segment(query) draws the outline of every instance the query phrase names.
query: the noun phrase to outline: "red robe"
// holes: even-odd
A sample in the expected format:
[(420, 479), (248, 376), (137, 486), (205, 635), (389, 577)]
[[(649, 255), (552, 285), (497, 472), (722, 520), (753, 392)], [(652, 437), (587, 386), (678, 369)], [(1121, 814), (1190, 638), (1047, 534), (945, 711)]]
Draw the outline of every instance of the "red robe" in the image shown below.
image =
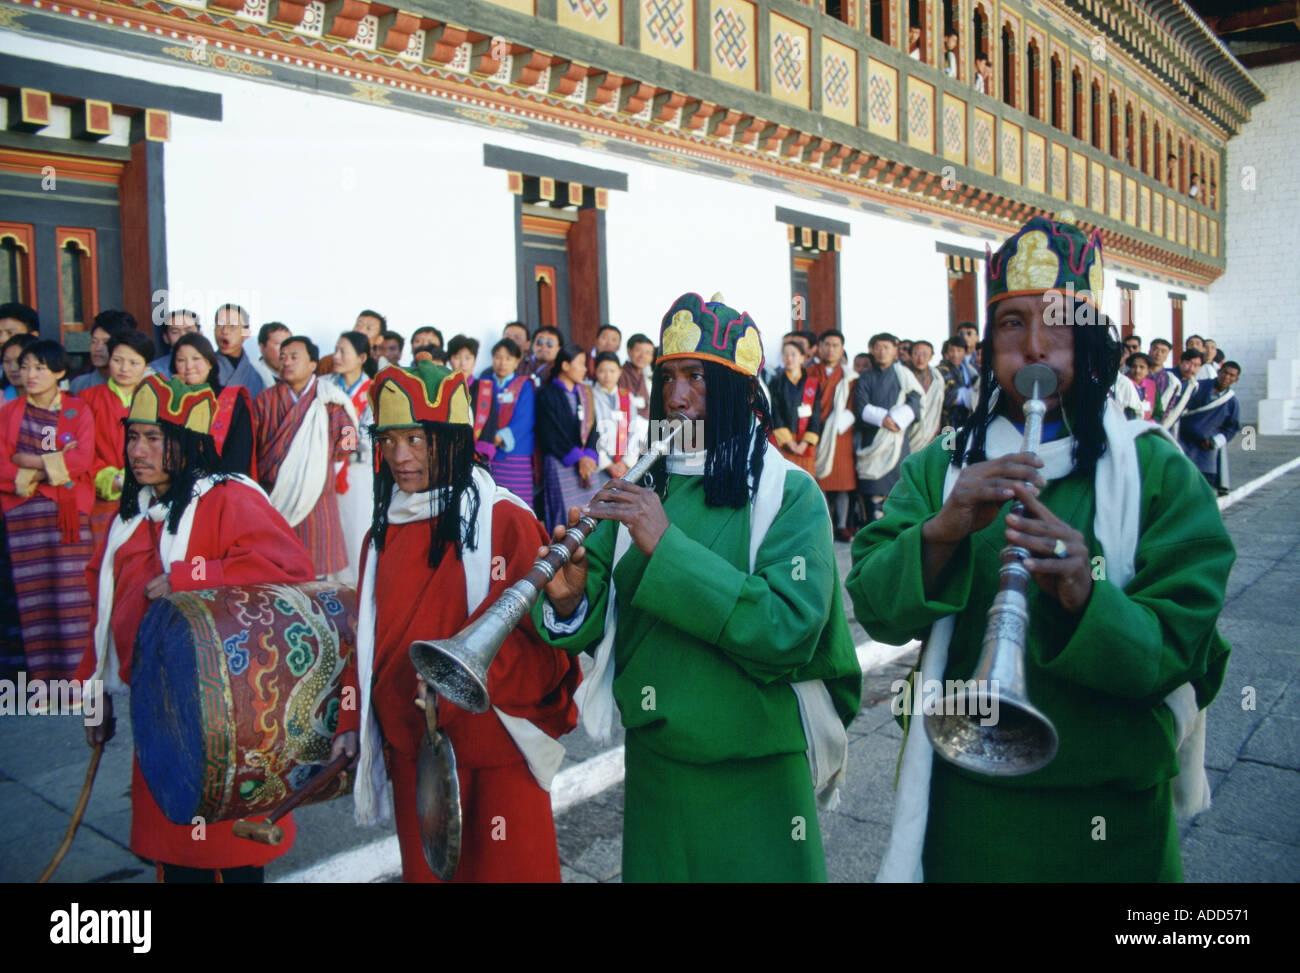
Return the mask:
[[(831, 470), (824, 479), (818, 479), (818, 484), (824, 492), (855, 491), (857, 487), (853, 441), (853, 428), (851, 427), (838, 436)], [(829, 374), (821, 362), (807, 370), (822, 383), (820, 405), (824, 436), (835, 435), (836, 422), (831, 415), (834, 405), (835, 391), (843, 376), (844, 360)], [(852, 407), (852, 385), (845, 406)]]
[[(305, 548), (284, 519), (257, 492), (235, 481), (218, 484), (199, 500), (185, 560), (173, 562), (168, 571), (173, 592), (260, 583), (298, 583), (314, 580), (315, 570)], [(278, 822), (285, 830), (285, 839), (278, 847), (233, 837), (233, 821), (207, 823), (205, 841), (193, 841), (191, 826), (174, 824), (163, 815), (149, 791), (137, 761), (133, 760), (131, 850), (142, 857), (162, 863), (205, 869), (259, 866), (284, 854), (292, 846), (296, 829), (290, 814)], [(158, 550), (160, 534), (167, 523), (144, 520), (114, 556), (115, 590), (111, 624), (120, 664), (118, 673), (124, 684), (129, 684), (136, 631), (151, 604), (144, 594), (145, 585), (163, 572)], [(86, 569), (92, 600), (96, 599), (105, 544), (101, 544)], [(92, 638), (75, 678), (92, 678), (97, 662)], [(191, 562), (194, 556), (205, 557), (206, 579), (194, 581)]]
[[(310, 513), (293, 529), (311, 554), (316, 567), (316, 574), (322, 576), (336, 573), (347, 567), (347, 550), (340, 517), (333, 463), (347, 461), (356, 446), (356, 432), (345, 410), (340, 406), (328, 404), (330, 452), (330, 465), (323, 491)], [(258, 394), (252, 405), (258, 482), (270, 494), (296, 434), (317, 394), (315, 384), (295, 403), (288, 385), (280, 382)], [(352, 429), (351, 448), (345, 448), (347, 429)]]
[[(124, 467), (125, 434), (123, 420), (130, 410), (107, 383), (85, 389), (80, 397), (90, 410), (94, 422), (95, 450), (90, 472), (92, 484), (103, 469), (112, 468), (121, 471)], [(101, 499), (97, 493), (91, 516), (92, 535), (96, 547), (100, 546), (113, 516), (118, 512), (120, 499)]]
[[(435, 571), (426, 565), (430, 539), (428, 520), (388, 527), (384, 551), (379, 554), (375, 587), (377, 624), (372, 699), (385, 741), (385, 759), (394, 788), (394, 807), (405, 881), (436, 881), (424, 858), (416, 813), (416, 759), (426, 729), (424, 713), (414, 705), (419, 677), (410, 662), (409, 647), (413, 641), (451, 637), (468, 623), (463, 566), (450, 550)], [(559, 882), (560, 872), (550, 795), (538, 786), (522, 755), (493, 710), (475, 715), (439, 698), (438, 723), (451, 740), (458, 764), (463, 814), (463, 851), (455, 882)], [(582, 677), (577, 660), (541, 641), (527, 615), (506, 639), (487, 674), (491, 706), (531, 721), (556, 739), (576, 726), (577, 710), (572, 697)], [(530, 512), (504, 499), (493, 507), (492, 551), (507, 559), (503, 571), (494, 569), (489, 592), (473, 617), (477, 618), (514, 582), (530, 570), (538, 548), (549, 542), (545, 532)]]

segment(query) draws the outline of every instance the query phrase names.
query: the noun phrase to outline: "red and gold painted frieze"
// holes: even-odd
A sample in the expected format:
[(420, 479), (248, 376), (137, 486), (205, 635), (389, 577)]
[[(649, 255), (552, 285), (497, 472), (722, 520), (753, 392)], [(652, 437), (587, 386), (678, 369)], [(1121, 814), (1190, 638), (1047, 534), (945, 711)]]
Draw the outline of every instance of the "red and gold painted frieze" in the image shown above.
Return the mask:
[[(315, 24), (314, 33), (302, 27), (325, 10), (322, 3), (272, 3), (264, 21), (247, 17), (250, 0), (242, 0), (239, 17), (226, 12), (237, 0), (209, 0), (207, 8), (163, 4), (153, 0), (69, 0), (56, 11), (114, 28), (152, 34), (173, 42), (162, 51), (179, 62), (255, 80), (272, 76), (271, 67), (335, 76), (351, 86), (350, 97), (380, 105), (392, 105), (391, 92), (454, 103), (456, 115), (477, 124), (522, 131), (537, 123), (584, 133), (583, 146), (600, 149), (609, 138), (648, 149), (653, 160), (694, 168), (699, 160), (724, 164), (738, 180), (760, 172), (811, 198), (845, 198), (852, 209), (868, 201), (961, 225), (973, 233), (1005, 233), (1020, 220), (1053, 211), (1013, 196), (950, 180), (877, 152), (790, 128), (736, 109), (465, 28), (355, 0), (356, 27)], [(827, 73), (826, 53), (844, 53), (824, 44), (822, 64), (811, 64), (808, 36), (794, 22), (771, 15), (770, 26), (788, 31), (790, 60), (784, 64), (787, 101), (802, 104), (812, 83), (822, 85), (822, 113), (838, 120), (855, 113), (868, 131), (898, 143), (905, 125), (924, 144), (927, 129), (937, 169), (944, 158), (1027, 183), (1021, 131), (976, 108), (972, 113), (977, 131), (966, 133), (966, 104), (944, 92), (942, 118), (937, 117), (938, 99), (918, 87), (917, 108), (901, 97), (906, 88), (896, 69), (871, 57), (849, 67), (867, 71), (867, 104), (827, 105), (826, 91), (840, 76)], [(755, 6), (743, 0), (715, 0), (710, 5), (711, 74), (747, 88), (758, 52), (753, 43)], [(1107, 227), (1099, 227), (1113, 260), (1135, 271), (1173, 277), (1198, 287), (1210, 283), (1222, 269)], [(694, 4), (684, 4), (680, 18), (669, 4), (655, 26), (664, 61), (694, 62)], [(731, 77), (719, 70), (717, 24), (740, 24), (750, 39), (742, 57), (733, 57)], [(165, 112), (149, 112), (146, 137), (167, 138), (171, 122)], [(1086, 206), (1088, 191), (1070, 172), (1069, 197), (1076, 206)], [(1055, 172), (1063, 147), (1049, 142), (1041, 164)], [(55, 8), (39, 0), (6, 0), (0, 7)], [(532, 0), (502, 0), (507, 8), (532, 7)], [(1086, 167), (1086, 157), (1071, 152), (1071, 169)], [(1205, 235), (1217, 241), (1218, 222), (1210, 218)], [(927, 125), (920, 120), (922, 100), (932, 116)], [(1094, 204), (1105, 213), (1104, 188)], [(1182, 239), (1186, 241), (1187, 209), (1183, 206)], [(1049, 179), (1049, 191), (1058, 196), (1057, 179)], [(643, 8), (640, 29), (649, 30)]]

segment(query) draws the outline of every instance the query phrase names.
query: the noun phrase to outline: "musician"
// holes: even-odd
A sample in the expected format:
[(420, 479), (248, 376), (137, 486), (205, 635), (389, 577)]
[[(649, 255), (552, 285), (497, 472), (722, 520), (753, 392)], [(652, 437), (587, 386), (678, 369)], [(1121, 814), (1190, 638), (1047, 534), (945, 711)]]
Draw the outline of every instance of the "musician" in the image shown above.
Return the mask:
[[(150, 373), (137, 386), (126, 421), (125, 469), (120, 512), (85, 571), (92, 599), (98, 596), (92, 638), (77, 673), (77, 679), (102, 679), (109, 694), (126, 693), (132, 670), (132, 653), (137, 630), (152, 602), (172, 592), (264, 583), (298, 583), (312, 580), (316, 572), (302, 542), (255, 483), (242, 475), (213, 474), (220, 462), (209, 426), (218, 404), (209, 386), (191, 387)], [(263, 865), (290, 850), (296, 830), (289, 816), (280, 820), (286, 839), (276, 847), (233, 837), (233, 822), (206, 822), (204, 838), (196, 841), (194, 825), (173, 824), (163, 814), (150, 793), (137, 761), (133, 763), (130, 850), (157, 863), (160, 882), (260, 882)], [(111, 695), (104, 723), (86, 729), (89, 744), (112, 739)], [(339, 730), (333, 751), (355, 753), (355, 735)]]
[[(721, 302), (686, 293), (665, 313), (651, 393), (651, 422), (673, 412), (687, 416), (693, 453), (671, 455), (652, 472), (652, 487), (618, 479), (606, 485), (589, 503), (590, 516), (604, 521), (548, 586), (532, 613), (544, 638), (572, 653), (589, 650), (597, 659), (584, 684), (583, 723), (598, 740), (607, 734), (615, 700), (627, 731), (622, 877), (626, 881), (820, 881), (826, 874), (814, 792), (832, 796), (845, 755), (844, 727), (858, 711), (861, 675), (843, 610), (827, 507), (813, 477), (781, 457), (779, 449), (766, 441), (772, 422), (761, 387), (762, 340), (752, 320)], [(816, 783), (810, 771), (810, 744), (821, 772)]]
[(370, 824), (395, 813), (405, 881), (437, 881), (425, 861), (416, 806), (417, 758), (426, 730), (426, 715), (415, 703), (436, 707), (436, 723), (450, 738), (458, 766), (463, 818), (462, 854), (455, 882), (559, 881), (561, 875), (548, 786), (564, 755), (557, 738), (577, 725), (573, 693), (582, 677), (577, 662), (541, 642), (527, 619), (508, 636), (487, 675), (492, 710), (473, 714), (429, 693), (408, 658), (412, 641), (451, 637), (493, 604), (501, 593), (531, 568), (534, 552), (547, 535), (523, 501), (494, 483), (475, 455), (470, 402), (462, 374), (421, 360), (411, 369), (388, 367), (378, 373), (369, 391), (380, 463), (375, 482), (376, 507), (361, 572), (357, 667), (360, 682), (361, 756), (354, 793), (358, 824)]
[[(847, 586), (859, 620), (873, 637), (891, 643), (927, 638), (919, 679), (969, 679), (978, 661), (988, 608), (998, 588), (999, 551), (1009, 542), (1029, 550), (1029, 623), (1024, 661), (1029, 699), (1056, 725), (1060, 748), (1053, 762), (1023, 777), (993, 777), (960, 770), (933, 755), (914, 708), (904, 747), (893, 831), (879, 879), (905, 881), (1146, 881), (1182, 879), (1174, 801), (1189, 812), (1209, 805), (1203, 763), (1204, 713), (1223, 679), (1228, 648), (1215, 629), (1234, 552), (1209, 488), (1158, 425), (1126, 419), (1107, 395), (1119, 368), (1119, 338), (1095, 307), (1102, 288), (1101, 243), (1070, 224), (1031, 219), (987, 261), (988, 311), (978, 405), (950, 451), (938, 441), (904, 462), (901, 480), (884, 504), (884, 517), (857, 536)], [(1058, 377), (1058, 391), (1047, 398), (1040, 456), (1021, 452), (1024, 397), (1012, 383), (1017, 371), (1031, 363), (1047, 364)], [(1023, 516), (1006, 512), (1012, 499), (1024, 503)]]

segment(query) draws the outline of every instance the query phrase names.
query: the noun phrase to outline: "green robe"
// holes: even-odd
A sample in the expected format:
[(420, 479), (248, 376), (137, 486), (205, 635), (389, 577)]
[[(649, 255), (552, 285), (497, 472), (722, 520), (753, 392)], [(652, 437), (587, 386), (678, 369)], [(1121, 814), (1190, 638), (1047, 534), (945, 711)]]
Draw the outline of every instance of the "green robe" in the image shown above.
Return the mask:
[[(814, 480), (803, 471), (787, 471), (781, 508), (758, 551), (753, 575), (748, 572), (750, 508), (708, 508), (703, 499), (703, 477), (670, 475), (664, 506), (670, 525), (649, 560), (633, 544), (613, 571), (619, 607), (614, 652), (614, 694), (627, 731), (623, 877), (625, 881), (766, 881), (825, 880), (825, 865), (794, 682), (823, 678), (845, 726), (857, 715), (862, 678), (845, 616), (826, 503)], [(532, 615), (543, 638), (572, 653), (595, 649), (603, 633), (616, 523), (606, 522), (588, 538), (587, 616), (573, 635), (555, 636), (543, 625), (543, 598)]]
[[(1192, 681), (1203, 709), (1221, 685), (1229, 649), (1215, 629), (1235, 552), (1207, 483), (1176, 447), (1155, 434), (1136, 439), (1141, 473), (1141, 536), (1136, 550), (1135, 575), (1123, 591), (1098, 577), (1105, 565), (1093, 529), (1095, 509), (1092, 478), (1075, 473), (1047, 485), (1038, 499), (1085, 536), (1094, 557), (1094, 586), (1089, 602), (1077, 620), (1031, 582), (1026, 673), (1029, 699), (1054, 722), (1060, 738), (1058, 755), (1046, 768), (1021, 777), (995, 778), (960, 770), (938, 757), (934, 758), (923, 864), (926, 881), (1139, 881), (1182, 879), (1170, 784), (1178, 772), (1175, 720), (1162, 699), (1181, 684)], [(988, 609), (996, 593), (1007, 506), (992, 524), (960, 543), (928, 598), (923, 590), (921, 526), (942, 507), (943, 483), (951, 455), (938, 441), (903, 464), (902, 479), (885, 504), (883, 517), (856, 536), (847, 587), (859, 620), (873, 637), (893, 644), (926, 637), (930, 624), (947, 614), (957, 614), (944, 679), (970, 679), (977, 665)]]

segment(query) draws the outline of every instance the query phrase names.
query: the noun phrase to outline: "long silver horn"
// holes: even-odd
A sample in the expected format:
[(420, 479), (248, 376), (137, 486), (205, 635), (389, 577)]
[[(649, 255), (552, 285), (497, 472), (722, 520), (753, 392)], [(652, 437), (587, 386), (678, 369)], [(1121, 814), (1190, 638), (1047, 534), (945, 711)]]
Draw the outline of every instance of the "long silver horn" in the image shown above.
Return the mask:
[[(546, 555), (538, 559), (529, 573), (509, 588), (474, 622), (449, 639), (415, 641), (410, 646), (410, 657), (420, 676), (444, 698), (463, 709), (476, 713), (486, 712), (490, 704), (487, 688), (487, 672), (506, 638), (530, 610), (547, 583), (572, 556), (599, 523), (585, 515), (560, 541), (551, 545)], [(670, 450), (681, 436), (689, 421), (679, 413), (667, 416), (668, 435), (656, 441), (622, 479), (633, 484), (642, 478), (660, 458)]]
[[(998, 592), (988, 612), (980, 659), (972, 679), (944, 696), (936, 712), (924, 715), (925, 730), (937, 754), (961, 768), (992, 776), (1019, 776), (1041, 769), (1055, 758), (1059, 738), (1052, 721), (1028, 700), (1024, 662), (1029, 616), (1026, 596), (1031, 577), (1022, 562), (1030, 553), (1019, 545), (1008, 545), (1002, 550)], [(1039, 453), (1046, 398), (1056, 392), (1056, 374), (1046, 365), (1032, 364), (1020, 369), (1015, 376), (1016, 387), (1026, 398), (1023, 452)], [(1022, 515), (1025, 507), (1017, 500), (1010, 511)], [(985, 725), (988, 713), (998, 717)]]

